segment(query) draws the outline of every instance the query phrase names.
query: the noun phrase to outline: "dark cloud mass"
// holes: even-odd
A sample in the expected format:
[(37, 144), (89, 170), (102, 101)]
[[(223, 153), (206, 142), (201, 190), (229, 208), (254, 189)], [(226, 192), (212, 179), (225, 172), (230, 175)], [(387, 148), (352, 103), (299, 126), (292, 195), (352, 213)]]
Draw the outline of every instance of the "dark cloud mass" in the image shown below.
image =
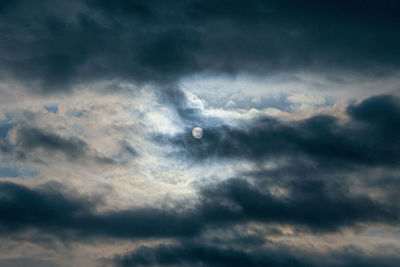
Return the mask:
[(163, 209), (147, 207), (101, 213), (95, 212), (95, 207), (90, 199), (83, 201), (83, 197), (71, 197), (58, 190), (52, 190), (48, 187), (33, 189), (10, 183), (2, 183), (0, 188), (1, 194), (0, 224), (4, 234), (8, 234), (12, 231), (26, 230), (32, 227), (42, 231), (51, 233), (55, 230), (59, 233), (71, 231), (82, 236), (101, 235), (127, 238), (132, 237), (193, 237), (198, 235), (209, 227), (223, 227), (227, 225), (240, 224), (250, 222), (273, 223), (281, 223), (305, 227), (315, 232), (336, 231), (343, 227), (351, 226), (365, 222), (372, 222), (398, 225), (399, 221), (398, 211), (400, 207), (393, 203), (384, 203), (375, 201), (367, 196), (352, 195), (342, 186), (335, 186), (319, 180), (313, 181), (305, 180), (288, 182), (289, 196), (282, 198), (275, 196), (269, 192), (267, 188), (261, 189), (253, 186), (241, 179), (230, 179), (229, 181), (202, 190), (200, 201), (193, 207), (187, 207), (183, 209)]
[[(365, 196), (351, 196), (347, 191), (319, 181), (290, 182), (290, 193), (288, 197), (281, 199), (240, 179), (233, 179), (206, 189), (201, 192), (201, 201), (194, 207), (184, 210), (145, 208), (136, 208), (125, 210), (96, 213), (93, 199), (80, 195), (69, 195), (58, 185), (47, 185), (34, 189), (12, 183), (1, 182), (0, 187), (0, 234), (8, 236), (14, 233), (33, 229), (54, 235), (58, 238), (77, 239), (106, 236), (122, 238), (175, 238), (182, 240), (201, 236), (201, 232), (217, 227), (226, 227), (233, 224), (242, 224), (247, 222), (280, 223), (305, 226), (314, 231), (335, 231), (342, 226), (349, 226), (362, 222), (399, 224), (398, 208), (390, 203), (379, 203)], [(201, 263), (212, 266), (262, 266), (266, 264), (272, 266), (309, 266), (312, 258), (280, 251), (257, 250), (252, 252), (193, 243), (175, 246), (162, 245), (154, 248), (140, 248), (129, 255), (119, 256), (114, 260), (122, 266), (148, 265), (189, 264)], [(348, 253), (340, 256), (340, 261), (361, 261), (362, 255)], [(331, 266), (347, 266), (348, 264), (340, 262)], [(392, 261), (388, 259), (383, 266), (389, 266)], [(349, 255), (356, 259), (348, 259)]]
[(151, 266), (156, 264), (161, 266), (180, 265), (187, 266), (195, 264), (202, 266), (286, 266), (290, 267), (311, 266), (330, 266), (334, 267), (345, 266), (392, 266), (393, 262), (398, 262), (399, 258), (395, 256), (377, 257), (373, 257), (366, 255), (358, 254), (355, 252), (339, 253), (320, 257), (316, 256), (314, 260), (306, 255), (297, 258), (290, 254), (280, 250), (274, 250), (264, 251), (260, 250), (248, 251), (241, 251), (193, 243), (185, 243), (177, 245), (150, 247), (142, 247), (130, 254), (116, 257), (115, 260), (118, 266)]
[(53, 133), (51, 133), (38, 129), (26, 127), (22, 127), (18, 129), (17, 134), (19, 153), (25, 154), (39, 149), (51, 153), (56, 153), (58, 152), (64, 154), (70, 161), (89, 160), (93, 160), (100, 163), (107, 164), (115, 163), (113, 159), (102, 156), (97, 152), (89, 147), (87, 143), (77, 137), (65, 138)]
[(400, 160), (400, 103), (398, 98), (388, 95), (372, 97), (360, 103), (347, 107), (348, 122), (341, 122), (338, 118), (328, 115), (319, 115), (299, 121), (287, 123), (268, 117), (254, 120), (245, 129), (226, 126), (207, 129), (206, 134), (200, 143), (186, 135), (174, 137), (172, 142), (182, 147), (187, 156), (198, 158), (218, 157), (229, 158), (249, 158), (255, 160), (260, 160), (278, 157), (289, 157), (306, 156), (322, 165), (334, 165), (338, 168), (353, 164), (397, 166)]
[(2, 234), (9, 234), (15, 231), (26, 230), (32, 228), (51, 233), (60, 233), (60, 238), (69, 231), (73, 234), (80, 234), (76, 237), (82, 238), (83, 236), (100, 235), (120, 237), (124, 238), (135, 237), (146, 237), (191, 236), (198, 232), (199, 226), (197, 222), (190, 218), (173, 211), (165, 211), (153, 208), (140, 208), (131, 210), (102, 213), (99, 214), (94, 211), (95, 206), (91, 199), (86, 199), (82, 196), (71, 196), (67, 195), (60, 190), (61, 188), (46, 186), (36, 189), (30, 189), (16, 184), (10, 183), (2, 182), (0, 186), (0, 209), (1, 217), (0, 222)]
[(321, 71), (346, 70), (376, 74), (383, 74), (398, 69), (399, 24), (396, 16), (400, 7), (396, 1), (309, 1), (303, 4), (296, 1), (248, 1), (244, 4), (240, 1), (142, 1), (73, 1), (42, 1), (36, 4), (23, 0), (2, 2), (0, 8), (2, 25), (0, 32), (2, 43), (0, 47), (1, 71), (44, 92), (52, 92), (68, 89), (83, 82), (121, 78), (141, 82), (170, 82), (184, 76), (201, 72), (216, 73), (233, 73), (246, 72), (257, 74), (300, 69)]
[(155, 247), (155, 248), (142, 247), (133, 253), (116, 259), (117, 265), (122, 266), (151, 265), (157, 264), (160, 265), (166, 265), (177, 264), (184, 265), (199, 264), (209, 266), (310, 266), (300, 262), (295, 258), (284, 253), (277, 253), (261, 251), (251, 252), (250, 253), (231, 249), (222, 249), (217, 247), (207, 246), (199, 244), (185, 244), (180, 245), (164, 246)]

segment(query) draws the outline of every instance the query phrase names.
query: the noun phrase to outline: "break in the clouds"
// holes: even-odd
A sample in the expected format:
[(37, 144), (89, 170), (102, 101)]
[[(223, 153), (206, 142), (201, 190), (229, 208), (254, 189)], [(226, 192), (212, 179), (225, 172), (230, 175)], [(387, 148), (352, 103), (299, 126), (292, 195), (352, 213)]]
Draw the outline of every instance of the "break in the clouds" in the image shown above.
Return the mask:
[[(223, 1), (193, 0), (185, 1), (91, 0), (83, 1), (0, 1), (0, 266), (345, 266), (396, 266), (400, 264), (399, 251), (400, 202), (397, 196), (400, 189), (400, 101), (399, 4), (395, 1)], [(203, 129), (201, 138), (194, 138), (191, 131), (196, 127)]]

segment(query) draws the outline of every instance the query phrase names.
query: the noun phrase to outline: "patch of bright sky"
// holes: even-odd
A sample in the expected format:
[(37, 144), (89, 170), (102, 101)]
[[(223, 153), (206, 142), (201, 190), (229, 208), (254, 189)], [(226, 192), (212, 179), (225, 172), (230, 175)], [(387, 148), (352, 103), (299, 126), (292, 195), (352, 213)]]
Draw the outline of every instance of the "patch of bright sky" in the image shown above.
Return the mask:
[(362, 98), (375, 94), (380, 90), (379, 94), (390, 93), (395, 93), (399, 90), (398, 86), (400, 79), (400, 74), (393, 74), (389, 76), (375, 77), (370, 77), (352, 73), (313, 74), (307, 73), (284, 73), (261, 77), (256, 77), (244, 74), (235, 76), (216, 76), (204, 74), (187, 77), (181, 80), (180, 84), (183, 89), (193, 93), (204, 100), (205, 107), (217, 109), (256, 109), (260, 110), (268, 108), (274, 108), (284, 111), (297, 111), (297, 107), (312, 106), (327, 106), (344, 99)]

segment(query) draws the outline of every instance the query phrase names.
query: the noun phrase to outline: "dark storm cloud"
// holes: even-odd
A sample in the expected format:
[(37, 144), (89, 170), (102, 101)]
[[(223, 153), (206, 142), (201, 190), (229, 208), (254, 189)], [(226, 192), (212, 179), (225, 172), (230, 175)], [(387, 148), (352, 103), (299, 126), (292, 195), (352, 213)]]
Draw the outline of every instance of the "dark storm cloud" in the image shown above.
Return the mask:
[(174, 211), (165, 211), (153, 208), (113, 211), (99, 214), (94, 211), (95, 206), (93, 202), (98, 200), (65, 194), (58, 188), (47, 186), (35, 189), (30, 189), (21, 185), (4, 182), (0, 182), (0, 229), (2, 234), (9, 234), (18, 230), (37, 229), (61, 237), (69, 231), (78, 234), (78, 238), (95, 235), (100, 236), (111, 236), (123, 238), (140, 237), (169, 237), (192, 236), (199, 232), (200, 226), (194, 219)]
[(54, 153), (56, 152), (64, 154), (68, 159), (74, 161), (92, 159), (99, 163), (114, 163), (114, 160), (100, 155), (92, 149), (90, 147), (86, 142), (76, 137), (65, 138), (53, 133), (34, 128), (20, 127), (17, 132), (17, 139), (19, 152), (25, 154), (39, 149), (47, 153)]
[(155, 247), (142, 247), (127, 255), (120, 257), (116, 257), (115, 261), (117, 266), (160, 265), (182, 265), (187, 266), (199, 264), (202, 266), (289, 266), (310, 266), (300, 262), (294, 257), (283, 252), (255, 251), (249, 252), (227, 248), (222, 248), (193, 243), (186, 243), (179, 245), (162, 245)]
[(2, 234), (9, 234), (30, 229), (35, 229), (60, 237), (82, 238), (96, 236), (105, 236), (123, 238), (151, 238), (156, 237), (191, 238), (200, 236), (205, 230), (230, 227), (250, 222), (269, 223), (280, 223), (319, 233), (337, 231), (344, 227), (352, 227), (362, 223), (377, 223), (395, 225), (399, 223), (399, 208), (396, 203), (376, 201), (367, 196), (350, 194), (348, 188), (344, 185), (326, 181), (301, 179), (287, 182), (288, 195), (284, 197), (275, 196), (265, 187), (254, 185), (241, 179), (231, 179), (216, 185), (204, 188), (200, 192), (199, 202), (193, 206), (176, 208), (159, 208), (145, 207), (114, 211), (97, 212), (94, 203), (102, 203), (98, 199), (67, 193), (56, 187), (47, 186), (31, 189), (24, 186), (5, 182), (0, 183), (0, 229)]
[(186, 242), (175, 245), (161, 245), (153, 247), (147, 247), (143, 246), (128, 254), (116, 256), (113, 260), (117, 266), (165, 266), (178, 265), (189, 266), (193, 265), (208, 266), (289, 266), (287, 267), (303, 266), (354, 267), (363, 266), (367, 267), (380, 266), (395, 266), (399, 262), (400, 258), (392, 255), (369, 255), (351, 248), (347, 251), (330, 253), (306, 252), (301, 252), (291, 251), (290, 248), (272, 249), (261, 249), (255, 250), (224, 248), (198, 243), (190, 243)]
[(333, 165), (337, 168), (344, 168), (354, 164), (369, 165), (396, 166), (400, 161), (400, 100), (393, 96), (386, 95), (373, 97), (365, 100), (360, 104), (349, 106), (347, 112), (350, 118), (349, 122), (342, 123), (336, 117), (325, 115), (318, 115), (301, 121), (283, 122), (267, 117), (250, 122), (243, 128), (224, 126), (213, 128), (207, 128), (202, 139), (194, 140), (189, 134), (172, 138), (172, 143), (183, 148), (183, 152), (186, 156), (198, 158), (218, 157), (227, 158), (243, 158), (253, 160), (262, 160), (267, 158), (286, 157), (307, 157), (322, 165)]
[(328, 70), (351, 70), (379, 74), (397, 70), (400, 60), (398, 49), (400, 39), (398, 34), (399, 26), (397, 16), (400, 6), (396, 1), (367, 2), (358, 0), (344, 1), (309, 1), (305, 3), (294, 1), (206, 1), (129, 1), (125, 0), (111, 1), (96, 0), (80, 1), (43, 1), (33, 2), (21, 0), (16, 2), (6, 1), (0, 5), (0, 34), (2, 41), (0, 47), (1, 71), (40, 90), (50, 92), (69, 89), (75, 85), (90, 81), (117, 79), (126, 79), (138, 82), (170, 82), (186, 75), (200, 72), (219, 73), (231, 73), (246, 72), (264, 75), (269, 72), (294, 69), (323, 71)]
[(202, 193), (203, 201), (201, 208), (202, 216), (212, 223), (221, 224), (244, 221), (254, 221), (305, 226), (315, 232), (322, 231), (335, 231), (344, 226), (352, 226), (360, 222), (372, 222), (381, 221), (387, 223), (397, 223), (400, 218), (396, 214), (398, 207), (388, 204), (378, 203), (365, 196), (351, 195), (347, 187), (341, 184), (330, 183), (322, 180), (308, 180), (299, 178), (287, 184), (288, 196), (276, 197), (266, 188), (259, 187), (239, 179), (232, 179), (213, 188), (209, 188)]

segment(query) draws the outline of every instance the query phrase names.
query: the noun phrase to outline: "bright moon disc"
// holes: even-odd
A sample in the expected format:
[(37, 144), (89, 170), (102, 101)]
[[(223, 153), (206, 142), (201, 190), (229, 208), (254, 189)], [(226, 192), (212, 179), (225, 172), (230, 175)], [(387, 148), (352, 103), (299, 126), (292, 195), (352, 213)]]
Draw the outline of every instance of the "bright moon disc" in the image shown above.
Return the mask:
[(203, 132), (204, 132), (202, 128), (200, 127), (195, 127), (194, 129), (193, 127), (192, 134), (194, 138), (199, 139), (203, 136)]

